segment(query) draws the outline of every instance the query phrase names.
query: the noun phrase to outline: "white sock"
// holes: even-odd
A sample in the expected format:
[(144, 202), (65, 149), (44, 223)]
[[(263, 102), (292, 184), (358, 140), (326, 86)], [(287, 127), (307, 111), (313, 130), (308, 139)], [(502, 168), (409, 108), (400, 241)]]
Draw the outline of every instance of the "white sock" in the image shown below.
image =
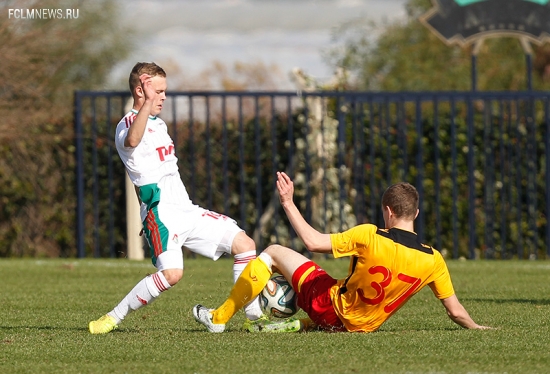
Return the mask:
[(141, 280), (126, 296), (108, 315), (109, 315), (116, 319), (118, 325), (130, 312), (131, 312), (151, 303), (159, 296), (161, 292), (168, 290), (171, 287), (162, 273), (161, 271), (148, 276)]
[[(254, 250), (234, 255), (234, 260), (233, 270), (234, 276), (234, 283), (242, 272), (248, 263), (256, 258), (256, 251)], [(258, 297), (254, 299), (244, 307), (244, 311), (247, 318), (251, 320), (255, 320), (259, 318), (262, 314), (262, 310), (261, 310)]]
[(270, 270), (272, 269), (272, 259), (270, 255), (265, 252), (262, 252), (258, 257), (263, 261)]

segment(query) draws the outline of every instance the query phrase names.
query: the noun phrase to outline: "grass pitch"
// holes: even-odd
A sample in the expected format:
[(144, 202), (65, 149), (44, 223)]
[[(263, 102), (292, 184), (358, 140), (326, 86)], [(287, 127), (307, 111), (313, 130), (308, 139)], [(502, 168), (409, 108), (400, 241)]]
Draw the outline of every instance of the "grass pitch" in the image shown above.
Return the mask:
[[(87, 324), (108, 311), (145, 275), (155, 270), (149, 261), (137, 262), (125, 260), (24, 260), (0, 259), (0, 373), (316, 373), (550, 373), (550, 285), (550, 263), (543, 261), (449, 261), (448, 265), (458, 297), (478, 323), (497, 327), (489, 331), (473, 331), (461, 329), (449, 320), (442, 306), (427, 287), (414, 297), (376, 333), (366, 334), (335, 333), (269, 334), (252, 334), (239, 331), (245, 316), (240, 311), (228, 325), (228, 332), (221, 334), (209, 334), (193, 320), (191, 309), (197, 302), (213, 308), (223, 301), (232, 286), (231, 260), (212, 261), (200, 258), (186, 260), (184, 279), (154, 303), (132, 314), (111, 334), (96, 336), (89, 334)], [(318, 262), (333, 275), (343, 278), (347, 271), (348, 261), (325, 260)]]

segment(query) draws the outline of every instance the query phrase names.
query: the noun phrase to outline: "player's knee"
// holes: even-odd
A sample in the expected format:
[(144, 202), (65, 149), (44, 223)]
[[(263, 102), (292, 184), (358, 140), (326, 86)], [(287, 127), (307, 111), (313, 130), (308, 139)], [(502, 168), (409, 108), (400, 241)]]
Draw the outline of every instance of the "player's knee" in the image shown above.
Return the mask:
[(170, 285), (171, 286), (173, 286), (179, 282), (183, 276), (183, 269), (166, 269), (168, 270), (163, 270), (162, 272), (166, 280)]
[(281, 273), (279, 265), (284, 261), (286, 251), (289, 248), (276, 244), (272, 244), (265, 249), (261, 254), (265, 254), (269, 256), (270, 260), (269, 262), (271, 268), (274, 272)]
[(256, 250), (256, 246), (254, 241), (247, 235), (243, 232), (239, 232), (235, 237), (232, 246), (232, 254), (234, 255), (247, 252)]
[(279, 257), (277, 256), (282, 253), (283, 253), (287, 250), (289, 250), (288, 248), (278, 244), (273, 244), (269, 246), (262, 252), (264, 252), (268, 254), (273, 258)]

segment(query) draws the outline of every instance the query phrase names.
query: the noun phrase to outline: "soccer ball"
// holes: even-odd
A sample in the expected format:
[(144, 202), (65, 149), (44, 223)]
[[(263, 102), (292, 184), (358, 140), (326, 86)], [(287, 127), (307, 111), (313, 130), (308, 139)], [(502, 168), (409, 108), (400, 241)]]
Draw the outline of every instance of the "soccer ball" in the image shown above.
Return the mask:
[(264, 313), (276, 318), (287, 318), (292, 316), (297, 313), (300, 309), (297, 304), (297, 295), (289, 282), (282, 275), (278, 275), (271, 278), (268, 282), (266, 286), (259, 295), (261, 307)]

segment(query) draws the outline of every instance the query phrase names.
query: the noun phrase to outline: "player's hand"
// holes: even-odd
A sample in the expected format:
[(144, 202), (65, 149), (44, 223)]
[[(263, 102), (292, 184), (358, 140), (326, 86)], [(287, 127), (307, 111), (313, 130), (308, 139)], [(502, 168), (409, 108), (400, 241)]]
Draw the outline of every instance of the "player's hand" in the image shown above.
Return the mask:
[(145, 100), (154, 100), (157, 93), (153, 87), (152, 82), (152, 78), (150, 75), (146, 74), (142, 74), (139, 78), (140, 79), (141, 85), (145, 98)]
[(293, 195), (294, 191), (293, 182), (287, 174), (283, 172), (277, 172), (277, 181), (276, 183), (279, 194), (280, 202), (283, 206), (289, 203), (293, 203)]

